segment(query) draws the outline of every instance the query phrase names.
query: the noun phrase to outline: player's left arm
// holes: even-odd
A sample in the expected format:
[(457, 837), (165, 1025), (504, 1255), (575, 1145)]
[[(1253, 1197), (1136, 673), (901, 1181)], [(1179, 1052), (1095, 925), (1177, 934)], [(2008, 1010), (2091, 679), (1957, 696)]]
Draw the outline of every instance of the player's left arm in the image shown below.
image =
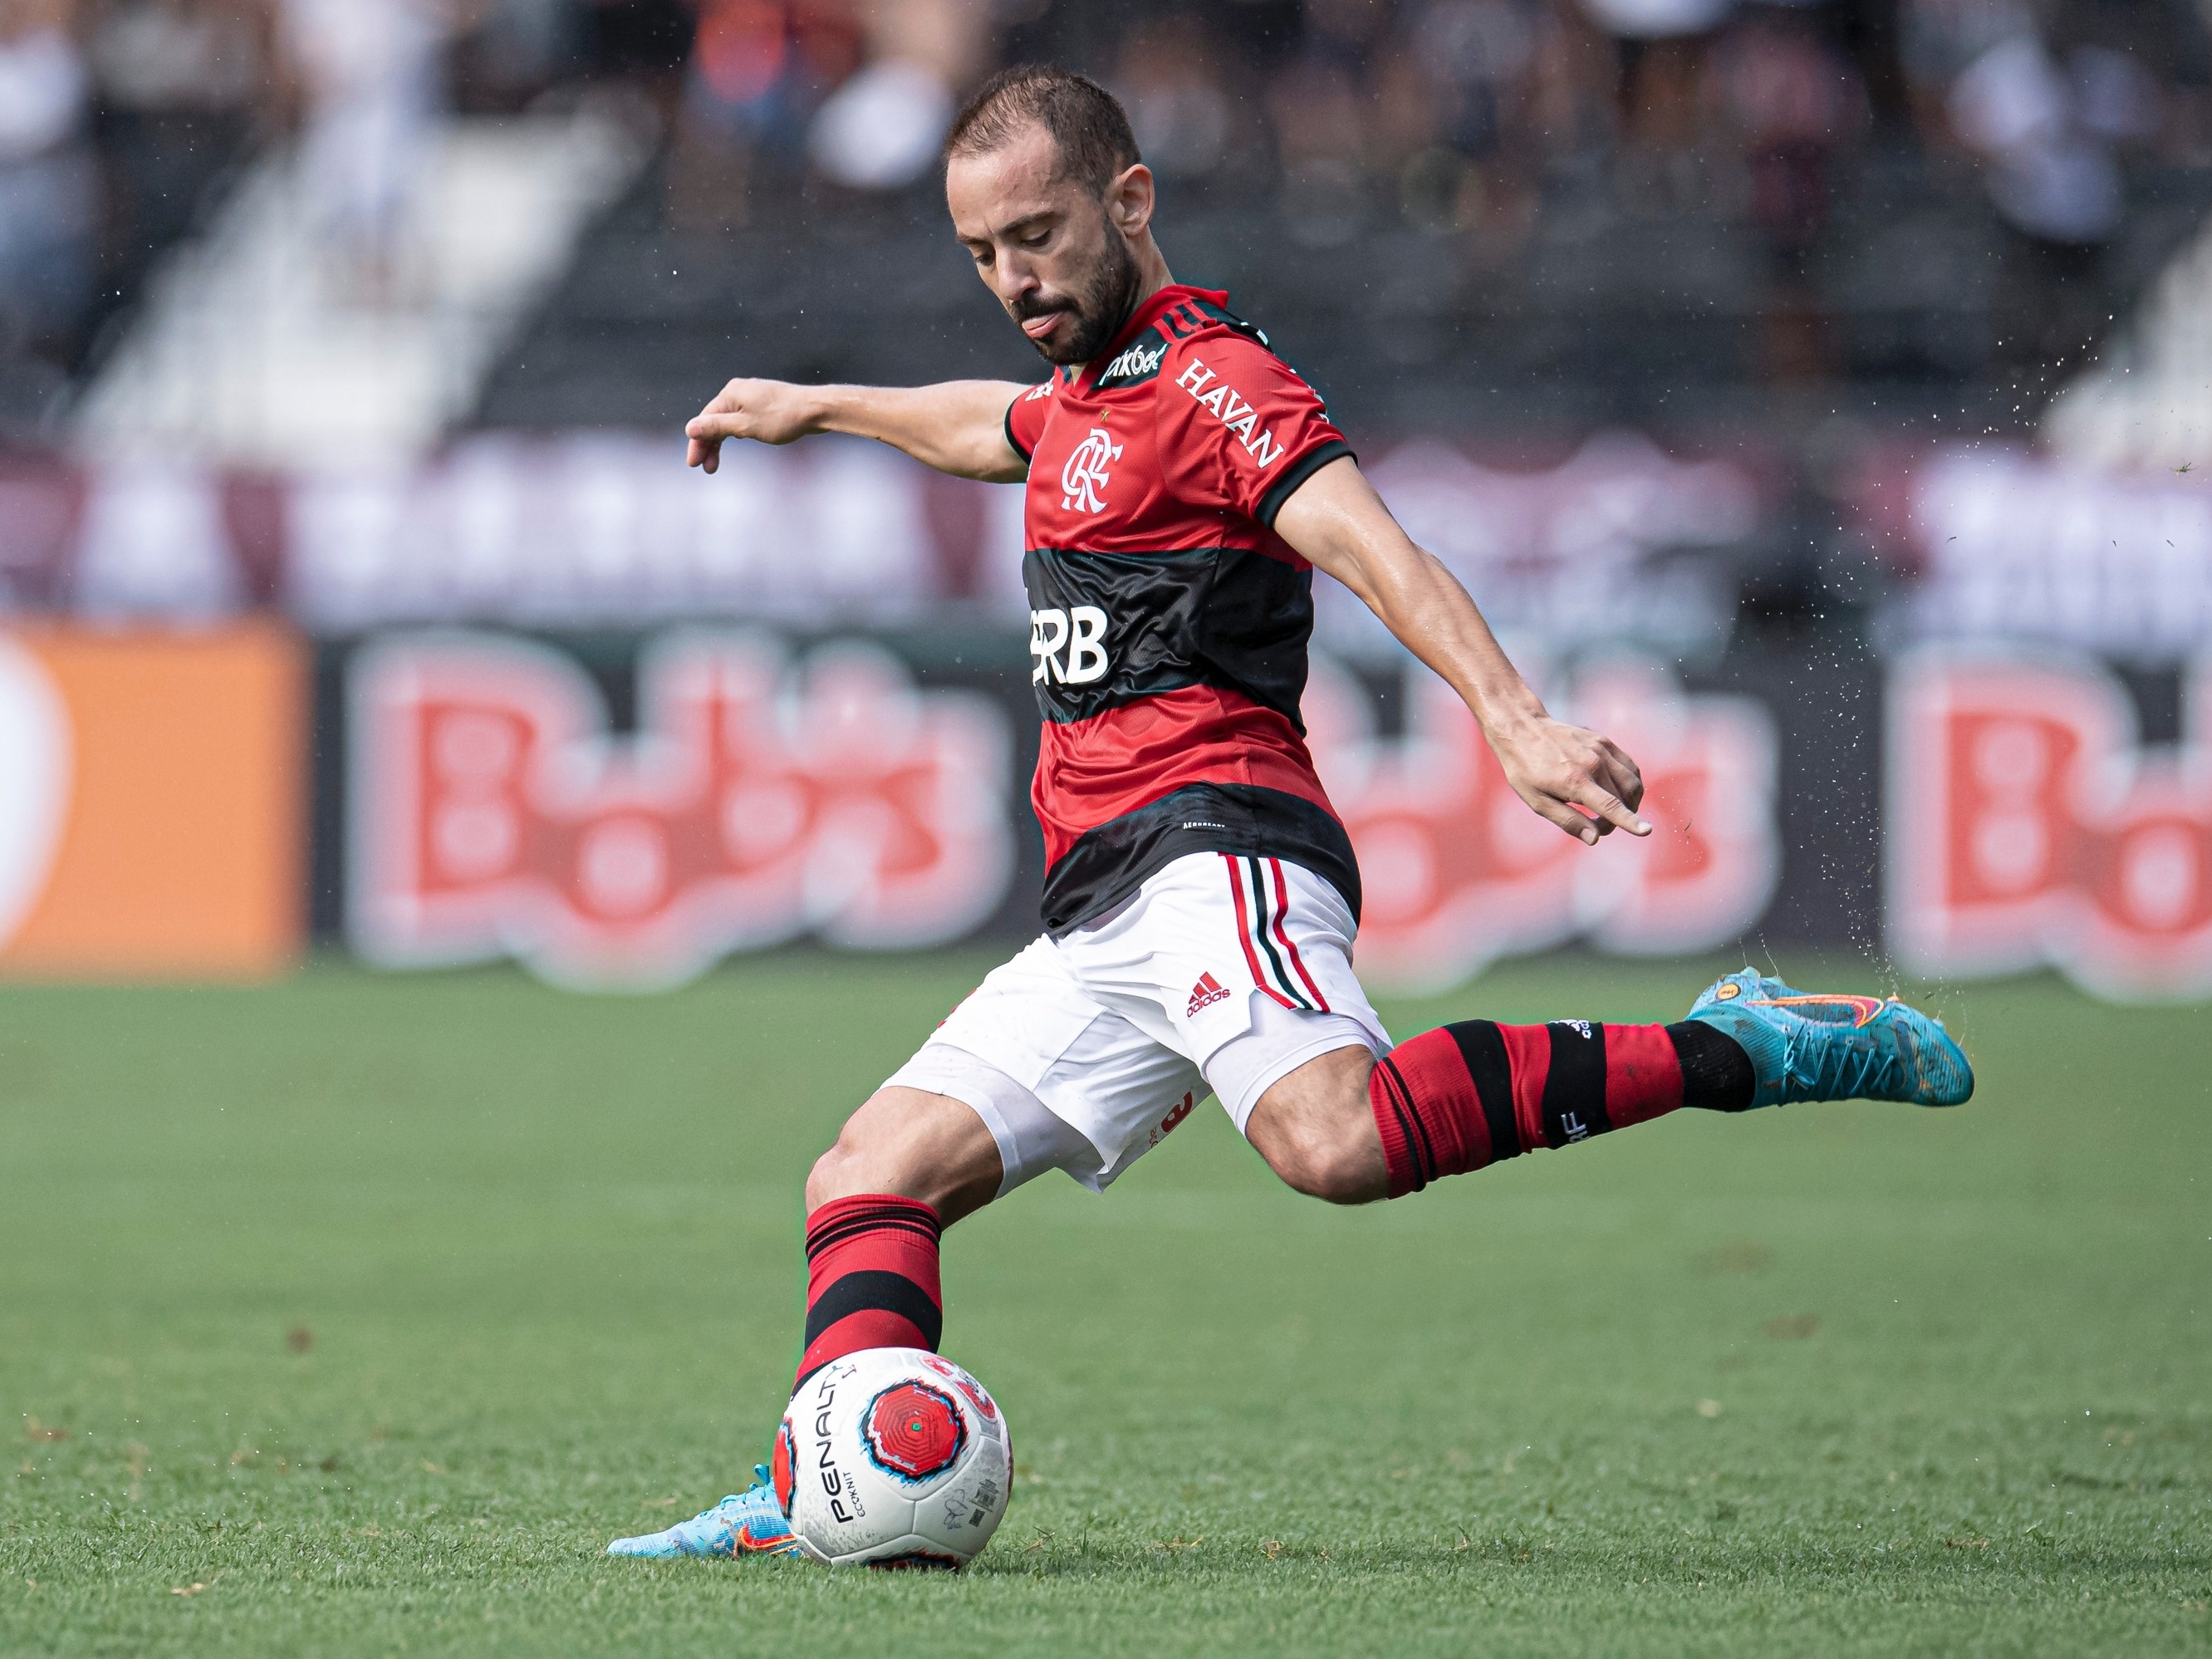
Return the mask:
[(1507, 658), (1467, 590), (1436, 557), (1410, 540), (1350, 456), (1340, 456), (1317, 469), (1283, 502), (1272, 527), (1302, 556), (1350, 588), (1417, 657), (1450, 684), (1472, 712), (1517, 794), (1533, 811), (1590, 845), (1616, 827), (1642, 836), (1650, 830), (1637, 813), (1644, 789), (1636, 763), (1616, 744), (1595, 732), (1555, 720)]

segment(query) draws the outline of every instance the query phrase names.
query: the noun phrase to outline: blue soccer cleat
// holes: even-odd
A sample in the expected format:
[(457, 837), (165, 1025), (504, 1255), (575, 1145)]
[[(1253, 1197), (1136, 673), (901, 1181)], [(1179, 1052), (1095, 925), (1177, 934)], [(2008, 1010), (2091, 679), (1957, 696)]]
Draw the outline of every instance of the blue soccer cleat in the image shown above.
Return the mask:
[(1948, 1108), (1969, 1099), (1975, 1084), (1968, 1058), (1940, 1022), (1892, 997), (1802, 994), (1748, 968), (1719, 980), (1697, 1000), (1687, 1018), (1711, 1025), (1735, 1041), (1747, 1054), (1755, 1073), (1754, 1107), (1805, 1102), (1865, 1098)]
[(695, 1517), (656, 1534), (617, 1539), (608, 1546), (608, 1555), (653, 1559), (690, 1557), (731, 1559), (750, 1555), (783, 1555), (797, 1553), (799, 1547), (770, 1484), (766, 1467), (756, 1466), (756, 1483), (744, 1493), (727, 1496), (720, 1503)]

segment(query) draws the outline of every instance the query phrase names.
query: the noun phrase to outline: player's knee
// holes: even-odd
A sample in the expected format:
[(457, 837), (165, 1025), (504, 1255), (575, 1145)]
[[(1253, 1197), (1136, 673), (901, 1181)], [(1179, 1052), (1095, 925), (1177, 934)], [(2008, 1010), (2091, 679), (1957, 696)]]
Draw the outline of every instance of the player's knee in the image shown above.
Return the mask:
[(810, 1170), (805, 1187), (805, 1204), (810, 1212), (837, 1197), (848, 1195), (845, 1181), (846, 1160), (839, 1145), (833, 1145), (816, 1159)]
[(1310, 1061), (1267, 1088), (1245, 1125), (1248, 1138), (1284, 1182), (1300, 1193), (1337, 1204), (1361, 1204), (1387, 1195), (1387, 1170), (1368, 1098), (1368, 1080), (1374, 1062), (1364, 1048), (1339, 1049)]
[(936, 1208), (947, 1224), (991, 1201), (1003, 1176), (1000, 1155), (990, 1130), (973, 1108), (952, 1098), (904, 1088), (881, 1090), (848, 1119), (833, 1146), (816, 1160), (806, 1183), (805, 1198), (809, 1212), (830, 1200), (866, 1194), (890, 1194), (918, 1200)]
[(805, 1200), (809, 1212), (832, 1200), (884, 1189), (885, 1184), (878, 1148), (874, 1146), (858, 1115), (843, 1126), (836, 1140), (813, 1164), (805, 1185)]
[(1382, 1196), (1388, 1184), (1378, 1147), (1370, 1131), (1363, 1136), (1364, 1123), (1312, 1120), (1297, 1125), (1268, 1149), (1269, 1162), (1282, 1179), (1295, 1190), (1334, 1204), (1353, 1205), (1368, 1202)]

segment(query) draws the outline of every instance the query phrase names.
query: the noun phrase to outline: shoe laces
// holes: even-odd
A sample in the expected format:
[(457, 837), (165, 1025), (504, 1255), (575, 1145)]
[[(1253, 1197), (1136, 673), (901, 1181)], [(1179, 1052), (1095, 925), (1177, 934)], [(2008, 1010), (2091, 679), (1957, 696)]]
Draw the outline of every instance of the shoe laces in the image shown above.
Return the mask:
[[(1822, 1091), (1835, 1098), (1846, 1099), (1883, 1093), (1893, 1080), (1887, 1076), (1900, 1057), (1867, 1027), (1845, 1035), (1809, 1021), (1788, 1033), (1784, 1066), (1804, 1086)], [(1832, 1070), (1825, 1076), (1820, 1065), (1803, 1063), (1814, 1057), (1826, 1059)]]
[(769, 1469), (765, 1464), (757, 1464), (754, 1468), (756, 1478), (754, 1485), (743, 1493), (731, 1493), (694, 1517), (694, 1523), (722, 1517), (734, 1505), (742, 1505), (759, 1494), (772, 1494), (773, 1488)]

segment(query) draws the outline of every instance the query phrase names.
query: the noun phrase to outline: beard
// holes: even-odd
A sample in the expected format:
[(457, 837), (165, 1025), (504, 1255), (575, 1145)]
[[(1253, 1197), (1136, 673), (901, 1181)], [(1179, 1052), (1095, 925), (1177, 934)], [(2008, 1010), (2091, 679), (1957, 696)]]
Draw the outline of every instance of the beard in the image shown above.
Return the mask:
[(1061, 365), (1087, 362), (1103, 350), (1134, 310), (1142, 279), (1139, 265), (1126, 240), (1110, 223), (1106, 223), (1104, 252), (1100, 260), (1076, 292), (1064, 299), (1046, 301), (1032, 295), (1008, 308), (1018, 323), (1061, 311), (1069, 314), (1074, 326), (1064, 344), (1030, 342), (1048, 362)]

